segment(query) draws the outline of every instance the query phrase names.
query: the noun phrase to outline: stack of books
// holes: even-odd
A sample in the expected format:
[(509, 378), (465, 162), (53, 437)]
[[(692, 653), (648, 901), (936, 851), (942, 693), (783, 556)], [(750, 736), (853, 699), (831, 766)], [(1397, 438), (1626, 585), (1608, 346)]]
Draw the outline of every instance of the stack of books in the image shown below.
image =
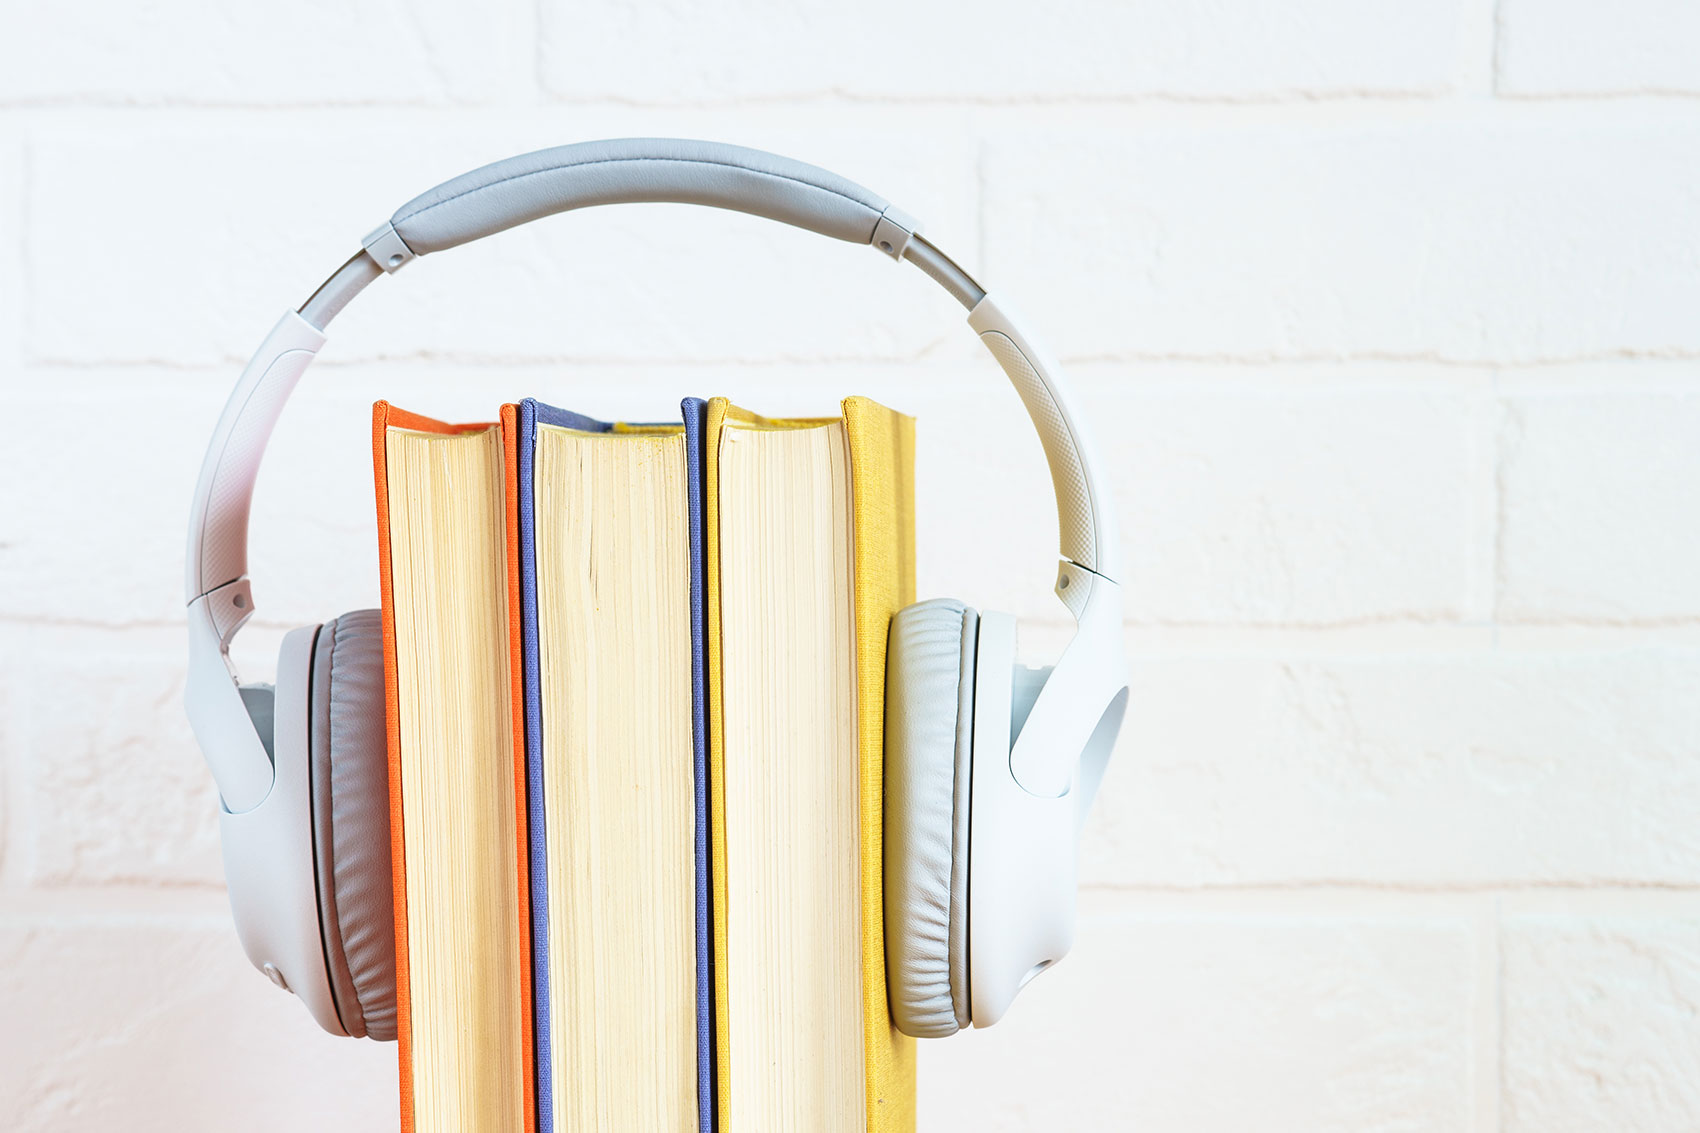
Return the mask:
[(497, 424), (449, 425), (377, 403), (373, 431), (385, 638), (403, 1130), (735, 1132), (905, 1130), (914, 1128), (915, 1046), (890, 1025), (884, 975), (881, 874), (882, 735), (885, 647), (889, 617), (914, 599), (913, 420), (860, 397), (847, 399), (838, 419), (764, 420), (720, 400), (686, 400), (678, 425), (611, 425), (530, 401), (503, 407)]

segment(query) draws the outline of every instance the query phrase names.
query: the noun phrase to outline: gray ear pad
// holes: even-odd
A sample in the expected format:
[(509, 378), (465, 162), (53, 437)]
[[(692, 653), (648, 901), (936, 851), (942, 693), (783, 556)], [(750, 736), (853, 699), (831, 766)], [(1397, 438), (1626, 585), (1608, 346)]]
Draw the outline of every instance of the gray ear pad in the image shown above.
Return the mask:
[(396, 1039), (394, 928), (382, 628), (379, 610), (351, 612), (323, 625), (315, 642), (311, 680), (310, 733), (314, 839), (321, 929), (330, 981), (340, 1021), (351, 1036), (387, 1040)]
[(897, 1029), (914, 1037), (945, 1037), (970, 1023), (968, 953), (968, 831), (971, 777), (974, 664), (979, 613), (952, 599), (934, 599), (908, 606), (894, 617), (888, 634), (885, 714), (884, 833), (884, 922), (889, 1004)]

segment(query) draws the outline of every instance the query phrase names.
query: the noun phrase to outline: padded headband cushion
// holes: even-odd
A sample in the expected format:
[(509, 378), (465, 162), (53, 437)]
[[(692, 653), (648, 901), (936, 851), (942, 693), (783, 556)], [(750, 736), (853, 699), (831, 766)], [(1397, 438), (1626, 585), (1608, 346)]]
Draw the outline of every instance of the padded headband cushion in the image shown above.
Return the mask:
[(381, 617), (376, 609), (351, 612), (322, 626), (315, 648), (312, 681), (312, 739), (313, 811), (321, 922), (328, 965), (339, 1016), (350, 1035), (390, 1041), (396, 1038), (394, 931)]
[(677, 202), (732, 209), (780, 221), (843, 240), (868, 244), (888, 204), (883, 198), (836, 174), (781, 156), (747, 148), (697, 140), (637, 138), (578, 143), (516, 156), (453, 178), (400, 207), (390, 225), (412, 253), (423, 255), (450, 248), (545, 216), (577, 208), (636, 202)]
[(935, 599), (912, 605), (895, 615), (888, 636), (885, 730), (884, 859), (886, 961), (890, 1006), (897, 1029), (916, 1037), (944, 1037), (969, 1024), (967, 869), (971, 740), (977, 612), (954, 599)]

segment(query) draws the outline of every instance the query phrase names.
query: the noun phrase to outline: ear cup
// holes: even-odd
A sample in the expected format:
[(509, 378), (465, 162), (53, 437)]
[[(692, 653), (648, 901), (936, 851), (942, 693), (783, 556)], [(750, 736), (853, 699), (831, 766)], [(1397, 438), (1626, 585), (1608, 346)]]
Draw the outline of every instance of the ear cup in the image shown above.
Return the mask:
[(914, 604), (895, 615), (888, 634), (885, 716), (884, 859), (886, 969), (891, 1012), (898, 1029), (914, 1037), (946, 1037), (970, 1023), (968, 955), (968, 858), (975, 650), (979, 618), (976, 611), (953, 599), (936, 599)]
[(392, 1041), (396, 1036), (394, 929), (382, 629), (378, 610), (350, 612), (322, 626), (315, 644), (311, 680), (310, 761), (320, 922), (330, 980), (340, 1020), (350, 1036)]

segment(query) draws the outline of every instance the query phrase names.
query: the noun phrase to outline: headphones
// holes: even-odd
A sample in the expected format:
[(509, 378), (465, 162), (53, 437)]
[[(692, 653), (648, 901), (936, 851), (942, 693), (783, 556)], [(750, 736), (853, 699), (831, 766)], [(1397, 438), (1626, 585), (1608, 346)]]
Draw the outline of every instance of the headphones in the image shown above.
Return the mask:
[(325, 1030), (354, 1037), (395, 1038), (396, 1018), (383, 651), (379, 612), (365, 609), (289, 633), (281, 645), (275, 686), (240, 683), (227, 650), (254, 608), (245, 555), (251, 496), (264, 448), (288, 396), (323, 344), (329, 322), (371, 282), (422, 257), (564, 210), (628, 202), (676, 202), (742, 211), (860, 244), (917, 266), (969, 309), (968, 322), (1016, 387), (1042, 442), (1055, 492), (1062, 547), (1055, 591), (1078, 627), (1054, 668), (1019, 666), (1014, 617), (941, 598), (900, 610), (889, 627), (885, 721), (884, 847), (886, 973), (892, 1019), (909, 1036), (937, 1037), (998, 1022), (1023, 984), (1065, 954), (1073, 942), (1078, 836), (1123, 718), (1127, 701), (1118, 543), (1109, 492), (1057, 365), (1015, 315), (919, 233), (917, 222), (873, 193), (822, 169), (756, 150), (699, 141), (626, 139), (562, 146), (501, 161), (446, 182), (399, 208), (299, 309), (285, 312), (244, 370), (214, 430), (195, 490), (187, 547), (189, 654), (185, 708), (221, 795), (221, 839), (234, 921), (247, 956), (277, 985), (295, 993)]

